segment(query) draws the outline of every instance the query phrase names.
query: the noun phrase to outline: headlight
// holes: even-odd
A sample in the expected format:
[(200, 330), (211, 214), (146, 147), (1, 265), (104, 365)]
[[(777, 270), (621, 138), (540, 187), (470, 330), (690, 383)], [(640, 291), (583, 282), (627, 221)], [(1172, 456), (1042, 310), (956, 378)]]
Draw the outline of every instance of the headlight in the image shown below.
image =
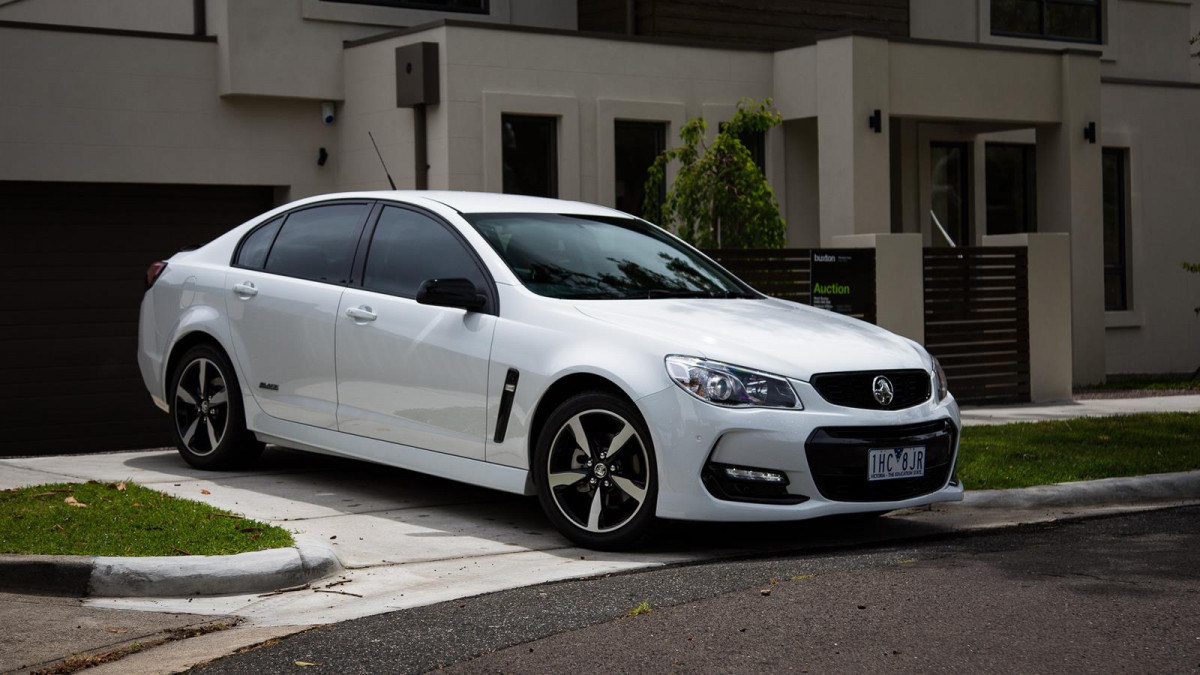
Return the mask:
[(939, 402), (945, 399), (949, 395), (947, 379), (945, 374), (937, 358), (931, 356), (934, 370), (937, 387), (937, 401)]
[(668, 374), (676, 384), (700, 400), (724, 407), (758, 407), (803, 409), (803, 405), (788, 381), (782, 377), (716, 362), (690, 357), (672, 355), (665, 359)]

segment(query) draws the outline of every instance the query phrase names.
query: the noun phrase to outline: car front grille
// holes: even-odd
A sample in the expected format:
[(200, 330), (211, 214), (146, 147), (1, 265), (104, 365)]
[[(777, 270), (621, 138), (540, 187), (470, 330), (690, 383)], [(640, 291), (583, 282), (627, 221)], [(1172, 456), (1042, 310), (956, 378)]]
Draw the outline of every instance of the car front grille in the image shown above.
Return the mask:
[[(939, 490), (945, 485), (953, 465), (957, 428), (947, 419), (933, 422), (904, 426), (820, 428), (813, 432), (805, 446), (810, 471), (817, 489), (824, 498), (834, 501), (855, 502), (896, 501), (916, 497)], [(910, 447), (921, 446), (926, 448), (925, 474), (920, 477), (868, 482), (868, 458), (870, 449)]]
[[(923, 370), (891, 370), (887, 371), (872, 371), (823, 373), (812, 376), (810, 383), (826, 401), (835, 405), (854, 408), (884, 410), (896, 410), (912, 407), (929, 400), (931, 393), (931, 374)], [(874, 381), (880, 375), (891, 381), (893, 398), (886, 406), (875, 399)]]

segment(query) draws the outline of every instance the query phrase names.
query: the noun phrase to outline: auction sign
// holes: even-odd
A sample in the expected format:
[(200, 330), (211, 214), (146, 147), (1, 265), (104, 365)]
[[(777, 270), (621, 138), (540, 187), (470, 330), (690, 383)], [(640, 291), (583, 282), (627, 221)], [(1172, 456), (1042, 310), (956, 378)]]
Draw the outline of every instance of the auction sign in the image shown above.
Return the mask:
[(875, 251), (870, 249), (861, 250), (851, 249), (828, 249), (812, 251), (811, 274), (811, 304), (815, 307), (875, 322)]

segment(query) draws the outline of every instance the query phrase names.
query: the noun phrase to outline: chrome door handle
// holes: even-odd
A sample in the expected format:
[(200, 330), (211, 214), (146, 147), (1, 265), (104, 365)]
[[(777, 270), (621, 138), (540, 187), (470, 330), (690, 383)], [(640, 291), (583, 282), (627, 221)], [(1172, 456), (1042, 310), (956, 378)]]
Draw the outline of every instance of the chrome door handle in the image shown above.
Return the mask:
[(234, 293), (244, 300), (259, 294), (253, 283), (249, 282), (234, 284), (233, 289)]
[(367, 322), (376, 320), (377, 316), (370, 307), (365, 305), (355, 308), (346, 309), (346, 315), (357, 322)]

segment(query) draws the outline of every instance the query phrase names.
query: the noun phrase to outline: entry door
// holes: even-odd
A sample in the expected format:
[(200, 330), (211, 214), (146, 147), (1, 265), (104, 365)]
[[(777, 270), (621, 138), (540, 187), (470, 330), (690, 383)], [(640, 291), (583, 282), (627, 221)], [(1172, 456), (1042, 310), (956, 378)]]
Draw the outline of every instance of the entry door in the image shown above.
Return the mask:
[(959, 248), (973, 245), (970, 232), (969, 146), (964, 143), (953, 143), (933, 142), (930, 148), (932, 209), (936, 222), (931, 223), (933, 245), (939, 247), (949, 246), (945, 236), (939, 231), (938, 224)]
[(337, 399), (334, 366), (335, 319), (341, 298), (350, 277), (355, 252), (370, 206), (369, 201), (321, 205), (293, 211), (282, 221), (277, 219), (258, 228), (242, 242), (226, 281), (226, 302), (235, 354), (246, 382), (259, 405), (272, 417), (331, 429), (336, 428)]
[(431, 279), (468, 278), (484, 293), (490, 283), (476, 259), (450, 227), (420, 212), (400, 207), (384, 207), (373, 230), (364, 265), (362, 288), (348, 288), (342, 297), (336, 323), (338, 426), (343, 432), (476, 459), (484, 459), (490, 349), (496, 321), (492, 302), (481, 312), (418, 304), (414, 298), (422, 282)]

